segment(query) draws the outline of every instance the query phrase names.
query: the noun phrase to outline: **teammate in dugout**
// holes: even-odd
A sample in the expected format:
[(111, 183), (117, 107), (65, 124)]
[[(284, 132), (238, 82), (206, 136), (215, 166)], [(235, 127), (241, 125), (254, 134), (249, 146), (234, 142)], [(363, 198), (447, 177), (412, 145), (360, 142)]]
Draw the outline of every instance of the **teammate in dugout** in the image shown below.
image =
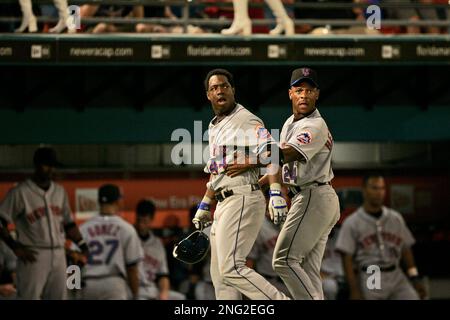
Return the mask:
[[(210, 233), (211, 247), (211, 275), (217, 299), (221, 300), (226, 299), (233, 300), (242, 298), (242, 294), (251, 299), (288, 299), (288, 297), (279, 291), (258, 273), (246, 266), (246, 258), (252, 247), (265, 217), (265, 200), (258, 184), (259, 168), (252, 168), (233, 177), (226, 176), (224, 169), (225, 164), (234, 160), (236, 150), (244, 150), (250, 154), (257, 155), (261, 146), (244, 133), (254, 136), (266, 131), (261, 120), (235, 101), (235, 91), (233, 77), (231, 73), (223, 69), (215, 69), (208, 73), (204, 82), (207, 98), (211, 103), (215, 116), (209, 124), (209, 140), (210, 158), (205, 167), (205, 172), (210, 173), (210, 180), (207, 185), (207, 190), (193, 220), (194, 225), (198, 228), (204, 228), (211, 223), (210, 207), (214, 199), (218, 201)], [(273, 215), (280, 216), (285, 216), (287, 206), (284, 198), (281, 197), (281, 187), (277, 180), (277, 175), (269, 175), (271, 192), (271, 210)], [(265, 144), (273, 143), (270, 139), (266, 139)]]
[[(275, 149), (273, 144), (267, 146), (270, 155), (274, 160), (273, 153), (278, 152), (280, 161), (283, 165), (281, 171), (282, 181), (288, 187), (291, 200), (291, 206), (278, 238), (274, 252), (273, 261), (273, 268), (283, 280), (294, 299), (324, 299), (320, 270), (322, 259), (329, 233), (340, 217), (338, 196), (330, 184), (334, 176), (331, 165), (333, 142), (332, 136), (316, 105), (320, 93), (317, 74), (314, 70), (307, 68), (297, 68), (292, 73), (288, 93), (291, 101), (293, 114), (286, 121), (283, 126), (280, 137), (280, 148)], [(233, 164), (226, 168), (227, 174), (231, 177), (255, 165), (251, 164)], [(264, 175), (259, 182), (262, 186), (268, 182), (268, 176)], [(265, 155), (262, 149), (261, 155)]]
[[(370, 299), (415, 300), (419, 298), (424, 299), (427, 293), (420, 279), (411, 248), (414, 243), (414, 239), (401, 214), (392, 209), (383, 206), (386, 190), (384, 178), (380, 174), (370, 173), (363, 178), (363, 205), (352, 214), (344, 221), (337, 240), (336, 249), (342, 254), (344, 271), (348, 282), (350, 293), (350, 299)], [(379, 267), (381, 272), (380, 287), (371, 289), (367, 286), (367, 278), (373, 274), (367, 270), (370, 265), (375, 265)], [(400, 265), (401, 259), (405, 265), (407, 272), (407, 277), (403, 272)]]
[(139, 263), (144, 255), (139, 238), (134, 227), (117, 215), (122, 207), (122, 195), (117, 185), (105, 184), (100, 187), (98, 193), (98, 200), (100, 207), (99, 215), (94, 217), (87, 221), (81, 226), (80, 230), (88, 245), (90, 250), (89, 258), (83, 270), (83, 278), (85, 285), (82, 291), (83, 300), (125, 300), (129, 298), (129, 289), (133, 299), (138, 299), (139, 283)]
[(156, 209), (154, 203), (149, 200), (142, 200), (137, 204), (136, 211), (136, 221), (135, 226), (142, 245), (144, 256), (142, 261), (139, 266), (139, 299), (146, 300), (185, 300), (185, 296), (177, 291), (170, 290), (170, 282), (166, 251), (160, 238), (155, 235), (150, 227), (153, 220)]
[[(16, 274), (17, 278), (17, 294), (19, 299), (66, 299), (66, 261), (64, 245), (66, 237), (74, 242), (81, 250), (86, 258), (88, 254), (88, 248), (81, 235), (73, 219), (66, 193), (62, 186), (52, 181), (53, 168), (60, 166), (54, 149), (47, 147), (43, 147), (36, 150), (33, 158), (35, 169), (32, 177), (12, 188), (0, 204), (0, 233), (1, 237), (18, 258)], [(7, 229), (7, 223), (14, 223), (17, 235), (17, 241), (12, 238)]]

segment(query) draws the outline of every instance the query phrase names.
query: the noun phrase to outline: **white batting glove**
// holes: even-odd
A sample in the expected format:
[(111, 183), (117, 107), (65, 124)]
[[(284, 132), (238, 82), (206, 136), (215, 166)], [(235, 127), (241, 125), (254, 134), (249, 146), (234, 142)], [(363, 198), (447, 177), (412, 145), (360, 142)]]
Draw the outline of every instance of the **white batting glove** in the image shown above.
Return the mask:
[(198, 208), (194, 217), (192, 221), (196, 228), (202, 230), (212, 224), (211, 218), (210, 205), (211, 199), (205, 196), (202, 200), (202, 201), (198, 206)]
[(275, 225), (282, 224), (286, 220), (287, 212), (288, 212), (286, 200), (283, 197), (281, 193), (281, 185), (278, 183), (274, 183), (270, 185), (270, 189), (269, 193), (270, 197), (269, 204), (268, 206), (271, 219)]

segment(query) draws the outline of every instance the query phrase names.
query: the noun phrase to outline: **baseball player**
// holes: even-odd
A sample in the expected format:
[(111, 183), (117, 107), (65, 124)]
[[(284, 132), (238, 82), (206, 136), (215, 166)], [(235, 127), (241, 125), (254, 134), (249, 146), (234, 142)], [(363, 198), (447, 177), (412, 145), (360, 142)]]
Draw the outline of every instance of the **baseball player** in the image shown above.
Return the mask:
[[(183, 294), (170, 290), (170, 283), (166, 252), (161, 239), (154, 235), (150, 226), (153, 220), (155, 209), (155, 205), (150, 200), (141, 200), (138, 204), (136, 210), (136, 222), (135, 226), (143, 248), (144, 256), (142, 263), (140, 265), (140, 274), (139, 299), (152, 300), (158, 299), (161, 300), (184, 300), (185, 298)], [(158, 286), (155, 285), (157, 281)]]
[[(328, 236), (332, 228), (340, 217), (338, 197), (331, 185), (333, 174), (331, 163), (333, 140), (325, 122), (316, 106), (320, 91), (318, 86), (317, 75), (315, 71), (309, 68), (297, 68), (292, 73), (289, 92), (289, 97), (292, 103), (293, 115), (288, 118), (283, 126), (280, 137), (281, 147), (278, 151), (282, 165), (281, 175), (284, 184), (288, 186), (291, 199), (291, 207), (277, 241), (274, 252), (273, 263), (274, 269), (283, 280), (294, 299), (324, 299), (320, 272), (320, 268)], [(267, 180), (267, 175), (260, 179), (260, 184), (265, 184)]]
[[(193, 221), (197, 228), (202, 228), (210, 224), (211, 219), (210, 206), (214, 199), (218, 201), (210, 234), (211, 246), (211, 275), (217, 299), (241, 299), (241, 293), (251, 299), (289, 299), (254, 270), (246, 266), (246, 259), (255, 241), (264, 219), (265, 209), (265, 200), (258, 184), (259, 170), (253, 168), (234, 177), (226, 176), (225, 167), (227, 163), (233, 162), (237, 150), (256, 157), (262, 144), (270, 143), (271, 139), (261, 120), (235, 101), (235, 88), (232, 74), (223, 69), (215, 69), (208, 73), (205, 80), (206, 95), (216, 116), (212, 120), (209, 125), (209, 140), (210, 158), (205, 167), (205, 172), (210, 173), (210, 180), (207, 186), (207, 190), (198, 209)], [(281, 185), (276, 181), (277, 175), (269, 175), (272, 192), (271, 200), (273, 204), (272, 211), (276, 216), (285, 216), (287, 209), (286, 201), (281, 196)], [(252, 139), (257, 136), (263, 139)]]
[(83, 298), (90, 300), (125, 300), (128, 296), (127, 284), (130, 289), (133, 299), (138, 298), (139, 283), (138, 264), (141, 260), (143, 255), (139, 238), (133, 226), (117, 215), (120, 209), (122, 196), (119, 189), (116, 185), (107, 184), (99, 187), (98, 198), (100, 206), (100, 214), (86, 222), (79, 228), (89, 247), (90, 253), (88, 261), (83, 270), (83, 279), (85, 283), (83, 290)]
[[(418, 277), (418, 271), (415, 265), (411, 247), (415, 241), (404, 220), (399, 213), (383, 205), (386, 190), (384, 178), (378, 174), (369, 174), (363, 178), (363, 205), (352, 214), (344, 221), (337, 240), (336, 247), (342, 254), (344, 271), (349, 285), (350, 299), (401, 299), (405, 300), (416, 299), (425, 297), (426, 293), (423, 286)], [(369, 270), (372, 265), (377, 266), (381, 272), (380, 288), (367, 285), (367, 280), (374, 272)], [(402, 270), (400, 266), (400, 259), (405, 263), (407, 270), (407, 277)], [(408, 278), (414, 283), (415, 291)]]
[[(0, 204), (0, 219), (4, 225), (0, 229), (1, 236), (18, 258), (17, 267), (17, 281), (18, 299), (66, 299), (66, 263), (64, 245), (66, 237), (73, 241), (82, 251), (87, 256), (88, 249), (73, 219), (66, 193), (63, 187), (51, 180), (54, 168), (60, 165), (57, 160), (55, 151), (47, 146), (36, 150), (34, 157), (35, 170), (32, 177), (12, 188)], [(16, 228), (17, 241), (10, 236), (6, 228), (8, 223), (14, 223)]]

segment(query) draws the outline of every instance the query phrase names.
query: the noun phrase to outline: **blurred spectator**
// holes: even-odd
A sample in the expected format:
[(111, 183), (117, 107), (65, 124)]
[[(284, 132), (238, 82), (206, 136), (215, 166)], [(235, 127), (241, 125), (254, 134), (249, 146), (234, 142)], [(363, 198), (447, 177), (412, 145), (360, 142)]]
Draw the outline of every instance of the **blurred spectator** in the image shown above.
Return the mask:
[[(162, 7), (154, 6), (144, 6), (144, 17), (148, 18), (153, 17), (163, 17), (171, 19), (173, 21), (177, 20), (177, 16), (174, 14), (169, 6)], [(159, 24), (141, 23), (136, 24), (136, 31), (142, 33), (171, 33), (172, 26), (166, 26)]]
[[(15, 32), (25, 32), (26, 29), (29, 32), (38, 32), (37, 24), (37, 20), (33, 12), (31, 0), (19, 0), (20, 5), (22, 13), (22, 20), (21, 24), (18, 29), (15, 30)], [(67, 22), (69, 17), (67, 0), (53, 0), (54, 5), (58, 12), (58, 17), (59, 19), (56, 25), (48, 30), (51, 33), (60, 33), (67, 29), (70, 32), (74, 32), (76, 31), (72, 25), (67, 26)]]
[[(21, 14), (19, 5), (14, 3), (0, 3), (0, 11), (2, 15), (2, 16), (9, 17), (19, 17)], [(1, 23), (0, 21), (0, 32), (14, 32), (15, 28), (15, 23), (13, 22), (6, 22), (2, 21)]]
[(170, 283), (166, 252), (161, 240), (154, 234), (151, 228), (151, 224), (153, 220), (155, 212), (155, 205), (150, 200), (142, 200), (137, 204), (136, 211), (136, 222), (135, 227), (140, 238), (144, 253), (144, 258), (140, 265), (140, 274), (139, 299), (152, 300), (185, 300), (185, 296), (170, 289)]
[[(236, 35), (240, 34), (244, 35), (248, 35), (252, 34), (252, 25), (248, 9), (248, 0), (233, 0), (234, 17), (232, 25), (228, 28), (221, 31), (222, 34), (227, 35)], [(265, 0), (266, 3), (270, 8), (277, 21), (276, 27), (268, 32), (273, 35), (279, 35), (283, 33), (287, 35), (293, 35), (295, 32), (295, 27), (293, 22), (287, 13), (281, 0)]]
[[(345, 9), (340, 9), (330, 8), (324, 9), (304, 8), (296, 7), (294, 10), (295, 18), (300, 20), (305, 19), (355, 19), (356, 17), (351, 8)], [(296, 0), (297, 3), (325, 3), (329, 2), (338, 3), (352, 3), (353, 0)], [(313, 31), (316, 27), (309, 25), (300, 25), (296, 30), (297, 33), (309, 33)], [(332, 30), (339, 29), (345, 29), (348, 27), (333, 27)], [(321, 27), (326, 27), (325, 25)]]
[[(150, 6), (152, 7), (144, 7), (144, 15), (146, 18), (155, 17), (167, 18), (171, 20), (175, 25), (166, 26), (161, 24), (153, 23), (138, 23), (136, 26), (136, 31), (140, 33), (184, 33), (185, 31), (182, 26), (175, 24), (178, 18), (173, 12), (170, 6), (161, 7)], [(191, 34), (196, 33), (203, 33), (205, 32), (202, 28), (196, 27), (192, 25), (188, 25), (186, 32)], [(194, 18), (191, 15), (190, 18)]]
[[(386, 8), (386, 19), (397, 19), (414, 21), (425, 20), (435, 21), (439, 19), (435, 8)], [(420, 34), (422, 29), (426, 33), (440, 33), (439, 27), (434, 26), (430, 26), (422, 28), (418, 26), (406, 26), (406, 33), (416, 34)], [(398, 2), (422, 4), (432, 4), (434, 0), (380, 0), (381, 4), (385, 3)]]
[[(81, 19), (94, 16), (114, 18), (144, 18), (144, 7), (140, 5), (133, 6), (119, 5), (94, 5), (88, 4), (86, 5), (82, 5), (80, 9)], [(119, 26), (115, 24), (102, 22), (96, 25), (93, 29), (89, 30), (90, 32), (95, 33), (103, 33), (126, 32), (133, 32), (137, 31), (137, 25), (130, 24), (126, 23)]]

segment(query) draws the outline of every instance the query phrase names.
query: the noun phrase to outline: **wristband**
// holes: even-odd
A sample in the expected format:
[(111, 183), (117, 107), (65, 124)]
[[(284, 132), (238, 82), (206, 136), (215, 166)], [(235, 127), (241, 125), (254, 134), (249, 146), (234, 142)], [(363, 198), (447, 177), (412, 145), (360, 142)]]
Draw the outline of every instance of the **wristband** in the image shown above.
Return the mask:
[(272, 183), (270, 186), (269, 195), (272, 196), (281, 196), (281, 185), (278, 183)]
[(419, 275), (418, 271), (416, 267), (412, 267), (408, 269), (407, 272), (408, 277), (411, 278), (418, 277)]

